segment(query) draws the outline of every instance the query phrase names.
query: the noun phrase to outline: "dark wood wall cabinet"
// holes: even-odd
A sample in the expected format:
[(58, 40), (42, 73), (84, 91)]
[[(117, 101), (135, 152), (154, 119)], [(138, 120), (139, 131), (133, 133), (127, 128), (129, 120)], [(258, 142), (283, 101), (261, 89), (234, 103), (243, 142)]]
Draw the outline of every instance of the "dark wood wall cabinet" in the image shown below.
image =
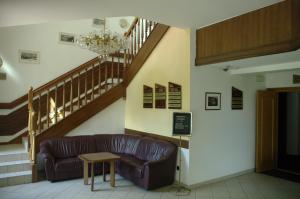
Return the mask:
[(197, 30), (196, 35), (196, 56), (195, 65), (202, 65), (227, 61), (259, 56), (279, 53), (297, 50), (300, 48), (300, 0), (286, 0), (279, 3), (239, 16)]

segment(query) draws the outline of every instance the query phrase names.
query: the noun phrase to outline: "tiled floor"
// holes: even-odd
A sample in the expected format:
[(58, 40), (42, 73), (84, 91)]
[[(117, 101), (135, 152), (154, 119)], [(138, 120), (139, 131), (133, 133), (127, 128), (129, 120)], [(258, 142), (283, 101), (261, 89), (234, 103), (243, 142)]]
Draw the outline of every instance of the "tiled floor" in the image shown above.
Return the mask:
[(38, 198), (47, 199), (53, 198), (58, 199), (137, 199), (171, 199), (175, 198), (198, 199), (291, 199), (300, 199), (300, 184), (261, 174), (253, 173), (233, 178), (220, 182), (195, 188), (188, 196), (177, 196), (174, 190), (170, 188), (166, 188), (154, 191), (146, 191), (133, 185), (129, 182), (117, 176), (117, 187), (113, 188), (109, 187), (109, 182), (101, 182), (102, 177), (97, 177), (95, 187), (97, 190), (93, 192), (90, 191), (90, 186), (83, 185), (83, 180), (79, 179), (53, 183), (45, 181), (37, 183), (20, 185), (0, 188), (0, 199), (14, 199), (12, 198), (32, 199)]

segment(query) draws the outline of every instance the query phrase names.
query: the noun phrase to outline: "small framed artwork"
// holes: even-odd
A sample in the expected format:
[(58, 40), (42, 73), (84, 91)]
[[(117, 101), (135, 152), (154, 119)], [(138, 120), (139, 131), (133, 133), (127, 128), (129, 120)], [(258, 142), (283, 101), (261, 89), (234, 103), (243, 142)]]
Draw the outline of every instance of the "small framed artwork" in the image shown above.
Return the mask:
[(19, 50), (19, 62), (21, 63), (38, 64), (40, 63), (40, 52), (36, 51), (26, 50)]
[(69, 33), (60, 32), (59, 35), (59, 43), (65, 44), (69, 44), (74, 45), (75, 43), (75, 34)]
[(155, 84), (155, 108), (160, 109), (165, 109), (166, 107), (166, 87), (162, 85), (158, 84)]
[(143, 108), (153, 108), (153, 88), (146, 85), (144, 85), (143, 88)]
[(232, 87), (232, 110), (242, 110), (243, 108), (243, 91), (240, 90), (234, 87)]
[(205, 110), (221, 110), (221, 93), (210, 92), (206, 92), (205, 95)]

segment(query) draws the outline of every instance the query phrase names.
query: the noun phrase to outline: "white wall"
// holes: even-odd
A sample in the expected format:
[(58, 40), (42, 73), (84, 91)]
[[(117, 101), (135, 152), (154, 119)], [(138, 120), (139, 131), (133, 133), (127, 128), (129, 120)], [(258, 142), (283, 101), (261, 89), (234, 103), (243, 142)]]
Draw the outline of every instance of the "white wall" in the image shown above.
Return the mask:
[[(0, 28), (0, 57), (2, 57), (4, 62), (3, 71), (7, 72), (7, 80), (0, 82), (0, 94), (0, 102), (10, 102), (27, 93), (30, 86), (36, 88), (89, 60), (97, 56), (97, 54), (73, 45), (63, 44), (59, 43), (59, 32), (62, 32), (78, 34), (87, 33), (94, 30), (100, 30), (92, 25), (92, 19), (88, 19), (86, 20), (82, 20), (54, 23), (31, 25), (11, 27)], [(38, 51), (40, 52), (40, 64), (30, 64), (20, 63), (18, 59), (18, 49)], [(119, 31), (124, 32), (127, 30), (121, 30), (118, 26), (119, 18), (107, 19), (108, 26), (114, 31)], [(130, 24), (134, 17), (127, 17)]]
[[(125, 126), (126, 128), (149, 133), (157, 134), (169, 137), (172, 137), (172, 115), (174, 111), (190, 111), (190, 84), (189, 80), (190, 76), (189, 47), (189, 38), (190, 32), (187, 30), (171, 27), (164, 36), (148, 58), (138, 73), (127, 88), (126, 99)], [(143, 85), (145, 84), (154, 88), (156, 83), (163, 85), (168, 89), (168, 82), (172, 82), (182, 86), (182, 110), (169, 109), (143, 108)], [(189, 165), (189, 149), (184, 149), (180, 151), (182, 155), (181, 169), (182, 167), (181, 179), (185, 183), (187, 183), (187, 173)], [(178, 178), (178, 172), (177, 174), (177, 180)]]
[(69, 132), (66, 136), (86, 135), (97, 134), (113, 134), (124, 133), (125, 123), (125, 102), (123, 99), (119, 99), (119, 100), (115, 102), (111, 105), (94, 116), (73, 130)]
[(300, 85), (300, 84), (293, 84), (293, 74), (300, 75), (300, 70), (292, 70), (290, 71), (286, 71), (278, 72), (268, 73), (265, 75), (266, 87), (268, 88), (272, 88), (289, 87), (299, 87)]
[[(191, 185), (205, 182), (241, 172), (254, 168), (255, 164), (255, 126), (256, 100), (256, 90), (264, 87), (264, 83), (256, 83), (256, 76), (246, 75), (231, 75), (227, 72), (224, 72), (219, 66), (195, 66), (191, 64), (191, 77), (190, 81), (191, 89), (191, 111), (193, 114), (193, 123), (192, 136), (190, 140), (190, 156), (188, 180), (188, 184)], [(209, 111), (205, 111), (205, 92), (221, 92), (221, 110)], [(231, 110), (231, 87), (233, 86), (243, 91), (243, 110)], [(191, 31), (191, 63), (193, 63), (195, 56), (195, 31)]]

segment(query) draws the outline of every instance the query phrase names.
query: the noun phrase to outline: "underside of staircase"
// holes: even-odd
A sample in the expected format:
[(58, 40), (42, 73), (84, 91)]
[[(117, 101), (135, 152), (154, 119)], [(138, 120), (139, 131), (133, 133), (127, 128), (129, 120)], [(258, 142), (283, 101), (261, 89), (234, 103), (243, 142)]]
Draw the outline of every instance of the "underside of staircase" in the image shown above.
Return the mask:
[[(0, 136), (10, 136), (14, 139), (0, 143), (0, 182), (0, 186), (11, 185), (14, 183), (8, 183), (10, 178), (15, 176), (8, 176), (13, 167), (23, 168), (18, 173), (23, 176), (21, 182), (36, 181), (36, 155), (39, 150), (39, 143), (45, 139), (62, 137), (119, 99), (126, 96), (126, 88), (145, 62), (151, 53), (167, 31), (169, 27), (162, 24), (158, 24), (142, 19), (137, 19), (131, 29), (126, 33), (131, 42), (130, 48), (121, 52), (115, 53), (104, 59), (95, 58), (66, 73), (42, 86), (34, 90), (30, 90), (28, 96), (25, 95), (11, 103), (4, 104), (0, 104), (0, 108), (7, 107), (14, 109), (10, 114), (0, 116)], [(6, 144), (19, 143), (16, 147), (21, 147), (21, 142), (25, 142), (24, 150), (19, 150), (21, 155), (15, 155), (18, 160), (8, 158), (3, 153), (1, 157), (1, 150), (13, 145)], [(1, 179), (1, 175), (6, 177), (6, 181)], [(30, 160), (28, 160), (28, 147), (30, 148), (29, 153)], [(28, 135), (29, 131), (29, 138), (24, 139), (23, 137)], [(29, 163), (31, 169), (27, 170)], [(29, 118), (28, 115), (28, 106), (29, 108)], [(12, 166), (16, 164), (21, 166)], [(2, 171), (6, 171), (3, 175)]]

